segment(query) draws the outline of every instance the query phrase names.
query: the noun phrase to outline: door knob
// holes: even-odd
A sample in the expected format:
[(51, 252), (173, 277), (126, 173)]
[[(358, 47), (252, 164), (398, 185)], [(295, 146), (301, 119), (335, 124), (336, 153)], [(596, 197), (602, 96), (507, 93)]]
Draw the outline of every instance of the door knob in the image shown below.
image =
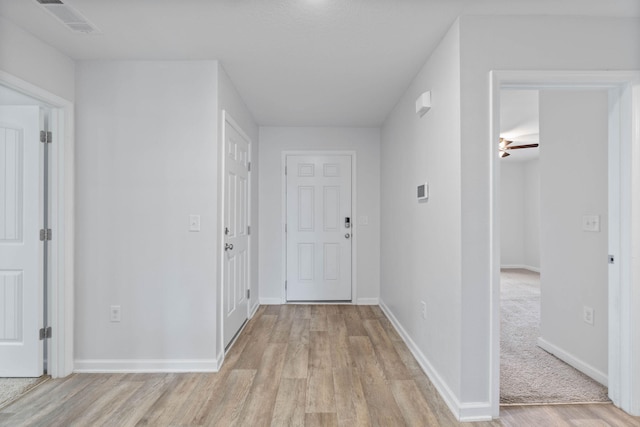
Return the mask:
[(225, 246), (225, 251), (229, 250), (233, 250), (233, 244), (226, 243)]
[(345, 236), (345, 238), (349, 239), (350, 238), (350, 234), (348, 233), (346, 233)]

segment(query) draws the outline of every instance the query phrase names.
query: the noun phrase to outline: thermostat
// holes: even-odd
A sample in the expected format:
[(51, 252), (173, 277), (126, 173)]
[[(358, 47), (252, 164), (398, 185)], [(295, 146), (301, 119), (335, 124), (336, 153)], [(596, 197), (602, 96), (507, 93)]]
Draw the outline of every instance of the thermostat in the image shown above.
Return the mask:
[(427, 183), (417, 186), (417, 198), (419, 202), (428, 200), (429, 194), (429, 188), (428, 183)]

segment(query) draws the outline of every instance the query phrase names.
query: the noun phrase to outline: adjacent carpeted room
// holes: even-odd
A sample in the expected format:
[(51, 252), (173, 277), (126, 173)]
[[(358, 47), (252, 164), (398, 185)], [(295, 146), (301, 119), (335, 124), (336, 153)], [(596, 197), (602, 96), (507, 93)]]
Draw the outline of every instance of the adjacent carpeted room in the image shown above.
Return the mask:
[(539, 328), (540, 320), (540, 274), (522, 269), (502, 269), (501, 274), (501, 333), (500, 400), (501, 404), (579, 403), (586, 402), (608, 402), (607, 388), (544, 350), (537, 345), (537, 339), (540, 334)]
[(35, 387), (50, 377), (46, 376), (42, 376), (38, 378), (0, 378), (0, 408), (3, 408), (22, 396)]

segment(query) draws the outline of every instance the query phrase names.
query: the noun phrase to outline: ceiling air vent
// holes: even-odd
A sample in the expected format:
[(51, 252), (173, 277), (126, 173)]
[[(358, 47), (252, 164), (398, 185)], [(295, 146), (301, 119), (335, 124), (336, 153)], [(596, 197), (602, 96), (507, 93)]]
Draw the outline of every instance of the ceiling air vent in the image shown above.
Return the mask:
[(59, 0), (36, 0), (41, 6), (73, 32), (77, 32), (87, 34), (91, 34), (100, 33), (96, 26), (90, 22), (79, 12), (70, 6)]

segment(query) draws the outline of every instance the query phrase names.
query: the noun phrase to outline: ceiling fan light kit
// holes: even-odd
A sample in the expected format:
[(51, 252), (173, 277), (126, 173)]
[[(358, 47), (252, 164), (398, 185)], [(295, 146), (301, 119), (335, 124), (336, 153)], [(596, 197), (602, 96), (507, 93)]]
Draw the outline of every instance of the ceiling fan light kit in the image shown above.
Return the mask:
[(502, 158), (507, 157), (510, 155), (506, 150), (522, 149), (529, 148), (535, 148), (539, 146), (538, 143), (513, 146), (509, 145), (515, 141), (509, 140), (501, 137), (499, 140), (499, 156)]

